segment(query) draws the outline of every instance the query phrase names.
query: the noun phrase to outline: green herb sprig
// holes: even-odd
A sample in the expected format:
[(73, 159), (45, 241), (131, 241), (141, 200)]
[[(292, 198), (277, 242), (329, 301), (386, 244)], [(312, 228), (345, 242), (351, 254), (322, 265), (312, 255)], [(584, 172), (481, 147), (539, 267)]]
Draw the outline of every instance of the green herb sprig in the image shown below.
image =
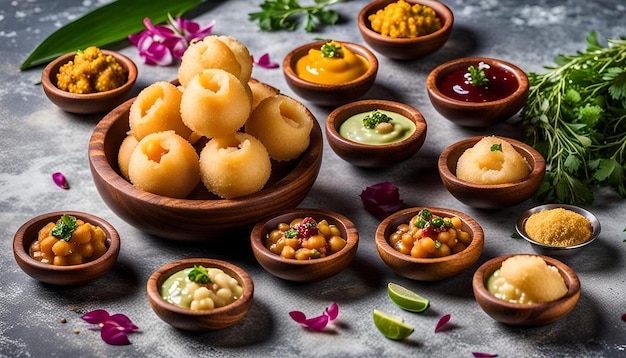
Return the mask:
[(374, 110), (366, 115), (363, 119), (363, 123), (364, 127), (371, 129), (374, 129), (378, 124), (382, 123), (386, 123), (391, 122), (392, 118), (383, 113), (378, 110)]
[(304, 29), (308, 32), (313, 32), (319, 24), (330, 25), (336, 24), (339, 19), (339, 14), (334, 10), (327, 7), (346, 0), (315, 0), (315, 4), (310, 6), (301, 6), (297, 0), (266, 0), (260, 5), (261, 11), (248, 14), (250, 21), (258, 21), (260, 29), (264, 31), (272, 31), (285, 29), (291, 31), (296, 29), (299, 17), (305, 16), (305, 21)]
[(340, 52), (341, 46), (335, 46), (332, 41), (330, 41), (323, 44), (320, 49), (321, 52), (323, 57), (328, 58), (342, 57)]
[(73, 232), (78, 226), (77, 220), (75, 216), (72, 216), (67, 214), (63, 214), (52, 230), (51, 235), (65, 241), (69, 241), (71, 238)]
[(530, 124), (532, 128), (527, 137), (526, 142), (539, 150), (546, 160), (547, 168), (544, 180), (537, 193), (537, 198), (544, 202), (553, 202), (586, 205), (594, 203), (593, 186), (612, 187), (621, 197), (626, 197), (624, 169), (626, 165), (626, 38), (607, 39), (607, 47), (599, 45), (595, 31), (586, 36), (587, 49), (570, 56), (560, 55), (555, 59), (556, 67), (544, 67), (550, 71), (543, 74), (529, 73), (530, 90), (528, 100), (521, 114), (526, 124)]
[(484, 70), (481, 66), (475, 67), (473, 65), (469, 66), (467, 70), (469, 75), (469, 82), (470, 80), (472, 86), (477, 87), (481, 87), (485, 86), (489, 83), (489, 79), (488, 79)]
[(200, 284), (206, 284), (211, 283), (211, 280), (208, 274), (208, 270), (204, 267), (199, 265), (194, 265), (193, 269), (189, 272), (188, 277), (190, 281)]
[(490, 151), (495, 152), (495, 151), (499, 151), (502, 152), (502, 148), (501, 144), (497, 143), (499, 144), (494, 144), (490, 147)]

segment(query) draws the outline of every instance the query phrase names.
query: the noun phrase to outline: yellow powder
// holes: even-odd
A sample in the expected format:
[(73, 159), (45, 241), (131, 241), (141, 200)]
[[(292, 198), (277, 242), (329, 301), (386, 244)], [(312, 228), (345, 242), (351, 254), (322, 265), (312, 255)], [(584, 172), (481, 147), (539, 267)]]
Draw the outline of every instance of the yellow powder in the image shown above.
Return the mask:
[(525, 224), (525, 230), (529, 237), (533, 240), (546, 245), (557, 246), (561, 247), (579, 245), (589, 240), (592, 235), (592, 226), (590, 221), (584, 216), (567, 209), (561, 208), (546, 210), (530, 215)]

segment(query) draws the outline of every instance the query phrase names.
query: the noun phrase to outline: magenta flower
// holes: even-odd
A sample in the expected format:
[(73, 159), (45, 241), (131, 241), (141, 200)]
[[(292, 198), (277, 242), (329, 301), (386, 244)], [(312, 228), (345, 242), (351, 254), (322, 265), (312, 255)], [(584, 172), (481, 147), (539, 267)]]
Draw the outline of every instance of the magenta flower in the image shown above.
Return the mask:
[(498, 356), (497, 354), (493, 354), (478, 352), (473, 352), (473, 357), (478, 358), (494, 358)]
[(316, 331), (323, 331), (329, 322), (337, 318), (339, 312), (338, 305), (334, 302), (331, 306), (326, 308), (322, 315), (312, 318), (307, 319), (305, 313), (298, 311), (293, 311), (289, 312), (290, 317), (295, 321), (305, 327), (312, 329)]
[(59, 172), (57, 172), (52, 174), (52, 178), (55, 184), (61, 188), (66, 190), (70, 188), (69, 184), (63, 174)]
[(450, 320), (451, 316), (450, 314), (445, 314), (447, 315), (442, 316), (438, 322), (437, 324), (434, 332), (437, 333), (441, 331), (446, 325)]
[(168, 21), (167, 25), (153, 25), (148, 17), (144, 19), (144, 23), (146, 30), (136, 34), (132, 34), (128, 36), (129, 41), (137, 47), (139, 54), (144, 60), (144, 64), (166, 66), (172, 64), (175, 58), (180, 59), (189, 45), (194, 41), (202, 39), (210, 34), (214, 25), (214, 21), (204, 28), (200, 27), (199, 23), (183, 19), (179, 17), (175, 19), (168, 15)]
[(395, 185), (390, 182), (385, 182), (369, 186), (359, 195), (364, 205), (366, 210), (381, 220), (385, 218), (401, 208), (404, 204), (399, 195), (399, 190)]
[(252, 57), (253, 63), (267, 69), (278, 68), (280, 64), (271, 61), (269, 53), (265, 53), (256, 61), (252, 55)]
[(106, 310), (95, 310), (84, 314), (81, 318), (85, 321), (96, 325), (92, 329), (100, 328), (101, 338), (107, 343), (113, 345), (128, 345), (130, 342), (127, 336), (127, 332), (137, 331), (138, 327), (126, 316), (123, 314), (118, 314), (110, 315)]

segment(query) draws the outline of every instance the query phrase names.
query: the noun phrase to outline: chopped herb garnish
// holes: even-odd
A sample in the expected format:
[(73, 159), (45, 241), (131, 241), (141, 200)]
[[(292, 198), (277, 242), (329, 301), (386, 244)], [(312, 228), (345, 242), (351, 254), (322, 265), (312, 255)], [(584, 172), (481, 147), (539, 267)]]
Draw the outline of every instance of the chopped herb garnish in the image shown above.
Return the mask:
[(488, 69), (490, 66), (481, 62), (477, 67), (472, 66), (474, 65), (468, 67), (468, 72), (466, 76), (471, 84), (471, 85), (475, 87), (480, 87), (485, 86), (490, 82), (486, 75), (484, 69)]
[(338, 58), (342, 57), (340, 52), (338, 51), (342, 48), (337, 43), (330, 41), (323, 44), (320, 49), (322, 53), (322, 56), (326, 58), (333, 58), (337, 57)]
[(490, 147), (490, 151), (495, 152), (495, 151), (499, 151), (502, 152), (502, 148), (501, 144), (494, 144)]
[(295, 228), (291, 228), (287, 230), (284, 235), (287, 238), (293, 238), (297, 237), (298, 233), (298, 230)]
[(366, 115), (363, 119), (363, 124), (366, 128), (373, 129), (380, 123), (386, 123), (391, 122), (392, 118), (383, 113), (378, 110), (374, 110)]
[(69, 241), (71, 239), (72, 233), (78, 226), (76, 217), (67, 214), (63, 214), (60, 219), (50, 233), (54, 236), (65, 241)]
[(208, 275), (208, 271), (205, 267), (198, 265), (194, 265), (193, 269), (189, 272), (188, 277), (190, 281), (200, 284), (206, 284), (211, 283), (211, 280)]

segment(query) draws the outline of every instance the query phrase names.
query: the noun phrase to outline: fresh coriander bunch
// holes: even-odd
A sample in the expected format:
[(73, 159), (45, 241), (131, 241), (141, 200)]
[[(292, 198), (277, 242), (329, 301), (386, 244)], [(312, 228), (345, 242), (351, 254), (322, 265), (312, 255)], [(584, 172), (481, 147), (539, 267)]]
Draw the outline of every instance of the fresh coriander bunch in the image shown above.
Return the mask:
[(293, 30), (298, 26), (298, 17), (305, 16), (305, 31), (310, 32), (315, 30), (318, 24), (333, 25), (339, 20), (339, 14), (335, 11), (328, 8), (332, 5), (346, 0), (315, 0), (314, 5), (308, 6), (301, 6), (297, 0), (266, 0), (260, 5), (261, 11), (248, 14), (250, 21), (258, 21), (261, 30), (268, 31), (272, 31), (284, 29)]
[(560, 55), (555, 59), (556, 67), (544, 67), (550, 71), (543, 74), (529, 73), (530, 88), (528, 101), (522, 111), (522, 117), (531, 128), (526, 142), (541, 152), (546, 160), (547, 167), (544, 181), (536, 194), (540, 201), (587, 205), (594, 202), (593, 187), (612, 187), (621, 197), (626, 197), (626, 192), (624, 171), (626, 166), (626, 38), (608, 39), (606, 48), (598, 43), (596, 32), (587, 35), (587, 49), (570, 56)]

